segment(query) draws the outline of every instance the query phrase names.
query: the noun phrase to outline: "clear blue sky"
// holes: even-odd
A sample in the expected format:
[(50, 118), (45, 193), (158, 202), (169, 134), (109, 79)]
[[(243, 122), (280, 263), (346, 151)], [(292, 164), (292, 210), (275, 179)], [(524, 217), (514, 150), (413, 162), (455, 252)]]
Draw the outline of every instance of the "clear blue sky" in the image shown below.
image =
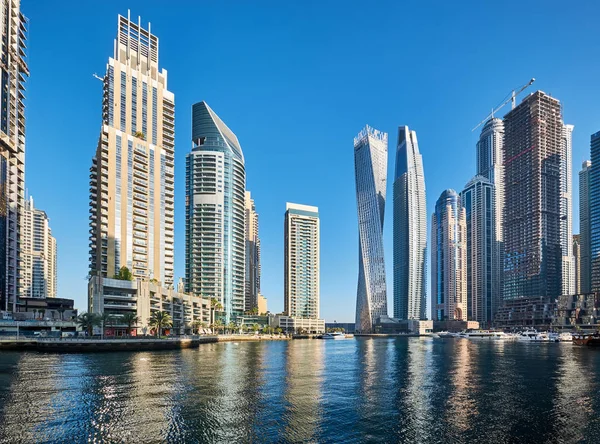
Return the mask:
[[(87, 308), (88, 236), (88, 170), (95, 150), (101, 122), (101, 84), (92, 74), (104, 75), (107, 59), (112, 55), (118, 14), (140, 16), (160, 39), (160, 65), (169, 71), (169, 88), (176, 96), (176, 277), (184, 273), (184, 198), (185, 154), (190, 150), (191, 104), (205, 99), (238, 136), (246, 158), (247, 184), (259, 210), (262, 247), (262, 288), (272, 312), (283, 310), (283, 218), (286, 201), (319, 206), (321, 217), (321, 314), (327, 321), (354, 321), (358, 261), (356, 208), (354, 191), (353, 138), (366, 123), (389, 134), (389, 173), (392, 178), (397, 126), (407, 125), (416, 130), (424, 163), (429, 214), (442, 190), (450, 187), (459, 191), (474, 174), (476, 134), (470, 131), (510, 90), (536, 77), (535, 87), (562, 100), (565, 122), (574, 124), (574, 231), (578, 233), (577, 176), (582, 161), (589, 157), (589, 136), (600, 129), (600, 60), (598, 56), (600, 2), (582, 1), (567, 5), (561, 1), (425, 1), (388, 2), (256, 1), (62, 1), (22, 0), (22, 11), (30, 19), (28, 49), (31, 76), (27, 85), (27, 135), (26, 184), (37, 205), (48, 212), (58, 244), (58, 296), (74, 298), (79, 309)], [(385, 234), (390, 313), (392, 280), (392, 187), (388, 182)]]

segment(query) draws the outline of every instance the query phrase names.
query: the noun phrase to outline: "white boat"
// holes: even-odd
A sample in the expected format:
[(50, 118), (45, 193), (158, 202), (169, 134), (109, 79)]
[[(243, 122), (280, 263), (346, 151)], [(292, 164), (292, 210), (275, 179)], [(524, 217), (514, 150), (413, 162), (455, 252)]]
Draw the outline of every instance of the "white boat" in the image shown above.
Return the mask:
[(518, 341), (531, 342), (549, 342), (550, 338), (548, 334), (544, 332), (538, 332), (535, 330), (528, 330), (518, 333)]
[(332, 339), (337, 340), (342, 339), (346, 339), (346, 337), (344, 333), (339, 332), (335, 332), (333, 333), (327, 333), (321, 336), (323, 337), (320, 338), (325, 339)]
[(442, 332), (438, 332), (437, 335), (440, 338), (453, 338), (457, 337), (458, 334), (457, 333), (453, 333), (446, 331), (440, 331)]
[(470, 339), (478, 340), (482, 339), (493, 340), (513, 340), (516, 338), (512, 335), (508, 334), (501, 331), (489, 330), (468, 330), (460, 333), (459, 337)]
[(558, 341), (561, 342), (571, 342), (573, 341), (573, 337), (571, 333), (569, 332), (564, 332), (559, 334)]

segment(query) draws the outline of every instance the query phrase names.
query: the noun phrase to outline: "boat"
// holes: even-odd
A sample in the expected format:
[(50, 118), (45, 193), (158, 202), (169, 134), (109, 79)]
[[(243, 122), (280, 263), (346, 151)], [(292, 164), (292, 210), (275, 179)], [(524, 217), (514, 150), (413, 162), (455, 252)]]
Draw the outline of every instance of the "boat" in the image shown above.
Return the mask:
[(564, 332), (559, 334), (558, 341), (561, 342), (571, 342), (573, 341), (573, 337), (572, 333), (568, 332)]
[(437, 337), (442, 338), (455, 338), (457, 337), (457, 333), (453, 333), (446, 331), (442, 331), (437, 333)]
[(549, 342), (550, 338), (548, 334), (544, 332), (538, 332), (534, 330), (528, 330), (520, 332), (517, 337), (519, 341), (530, 342)]
[(600, 332), (596, 332), (592, 334), (580, 333), (576, 333), (572, 335), (572, 341), (574, 345), (583, 346), (583, 345), (588, 346), (600, 346)]
[(498, 340), (513, 340), (516, 338), (512, 335), (508, 334), (501, 331), (491, 330), (467, 330), (460, 333), (459, 337), (463, 338), (479, 340), (479, 339)]
[(337, 340), (342, 339), (346, 339), (346, 337), (344, 333), (339, 332), (335, 332), (333, 333), (327, 333), (322, 335), (321, 339), (332, 339)]

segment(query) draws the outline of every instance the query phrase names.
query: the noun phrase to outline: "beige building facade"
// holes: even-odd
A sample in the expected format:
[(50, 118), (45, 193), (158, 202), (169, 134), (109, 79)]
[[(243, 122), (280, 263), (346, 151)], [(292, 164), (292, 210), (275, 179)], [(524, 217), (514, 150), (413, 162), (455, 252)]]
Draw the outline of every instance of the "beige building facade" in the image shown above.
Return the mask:
[(109, 59), (104, 80), (103, 120), (97, 151), (90, 170), (90, 276), (114, 277), (122, 266), (128, 267), (135, 278), (155, 279), (165, 286), (173, 285), (174, 249), (174, 94), (167, 89), (167, 71), (159, 68), (158, 59), (159, 51), (158, 38), (142, 27), (139, 18), (136, 24), (127, 17), (119, 16), (113, 57)]

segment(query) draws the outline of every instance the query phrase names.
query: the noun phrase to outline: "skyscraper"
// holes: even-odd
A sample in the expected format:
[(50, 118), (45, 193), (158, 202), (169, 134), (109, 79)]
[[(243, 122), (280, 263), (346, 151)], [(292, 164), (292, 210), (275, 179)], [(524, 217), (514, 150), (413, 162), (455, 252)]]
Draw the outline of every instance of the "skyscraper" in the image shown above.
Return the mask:
[(90, 171), (90, 274), (112, 278), (123, 265), (130, 269), (135, 278), (156, 279), (166, 286), (173, 284), (174, 210), (174, 95), (167, 88), (167, 72), (158, 68), (158, 38), (140, 25), (131, 21), (128, 14), (127, 18), (118, 15), (117, 37), (114, 46), (114, 57), (109, 58), (104, 79), (103, 104), (103, 122), (96, 153)]
[(505, 260), (504, 265), (504, 299), (513, 299), (521, 297), (557, 297), (562, 291), (561, 201), (563, 142), (563, 126), (560, 101), (538, 90), (529, 96), (504, 117), (505, 136), (504, 145), (505, 198), (504, 229)]
[(371, 332), (374, 324), (379, 317), (387, 314), (387, 302), (385, 268), (383, 241), (383, 229), (385, 206), (387, 175), (387, 134), (366, 126), (354, 140), (355, 177), (359, 231), (359, 270), (357, 294), (356, 319), (356, 330), (360, 332)]
[(0, 16), (1, 30), (0, 53), (2, 62), (0, 66), (0, 236), (0, 310), (15, 311), (17, 298), (24, 285), (19, 271), (22, 266), (20, 252), (21, 248), (20, 241), (24, 208), (25, 140), (25, 113), (24, 106), (25, 80), (29, 73), (26, 58), (26, 19), (20, 10), (20, 0), (0, 0)]
[(426, 319), (426, 258), (427, 236), (427, 218), (425, 184), (422, 159), (419, 151), (416, 132), (411, 130), (406, 126), (400, 126), (398, 133), (398, 141), (396, 154), (395, 173), (393, 188), (393, 217), (394, 289), (394, 317), (401, 319)]
[(467, 276), (466, 213), (458, 194), (450, 188), (442, 193), (436, 203), (435, 212), (432, 217), (432, 255), (431, 259), (432, 269), (431, 295), (432, 301), (432, 317), (433, 321), (454, 320), (467, 321)]
[(25, 202), (21, 240), (22, 256), (22, 263), (21, 274), (23, 282), (21, 297), (40, 298), (56, 297), (57, 283), (57, 253), (56, 240), (52, 235), (48, 218), (45, 212), (34, 207), (33, 197)]
[(245, 274), (245, 311), (250, 311), (254, 308), (258, 308), (259, 304), (260, 282), (261, 267), (260, 266), (260, 244), (258, 215), (250, 191), (245, 191), (245, 244), (246, 248), (245, 259), (246, 263)]
[(496, 227), (495, 220), (495, 188), (492, 181), (482, 176), (475, 176), (465, 187), (461, 194), (462, 205), (465, 209), (466, 217), (466, 257), (467, 279), (467, 319), (480, 322), (481, 326), (489, 326), (493, 321), (501, 297), (499, 285), (499, 256), (497, 252), (498, 244), (495, 231)]
[(245, 234), (245, 170), (243, 153), (237, 137), (205, 102), (199, 102), (192, 106), (192, 150), (186, 157), (186, 291), (208, 298), (215, 298), (222, 304), (226, 324), (242, 314), (245, 307), (245, 255), (246, 251)]
[(494, 208), (493, 219), (494, 227), (493, 234), (495, 238), (496, 246), (493, 253), (496, 257), (492, 262), (492, 287), (497, 289), (498, 304), (501, 300), (503, 291), (504, 251), (503, 236), (504, 206), (505, 196), (503, 157), (504, 153), (504, 124), (501, 119), (492, 117), (483, 127), (476, 147), (477, 155), (477, 170), (476, 175), (486, 177), (494, 186)]
[(581, 253), (580, 234), (573, 234), (573, 248), (574, 266), (575, 274), (574, 272), (575, 282), (575, 294), (577, 295), (581, 294)]
[(286, 210), (284, 224), (284, 310), (287, 316), (296, 318), (319, 319), (320, 311), (320, 227), (318, 207), (290, 203), (286, 203)]
[(562, 259), (562, 295), (571, 295), (575, 294), (575, 267), (573, 254), (572, 211), (572, 134), (574, 127), (573, 125), (563, 125), (563, 151), (561, 159), (561, 237)]
[[(580, 293), (591, 293), (591, 247), (590, 214), (590, 190), (589, 183), (590, 179), (591, 161), (583, 161), (582, 168), (579, 174), (579, 206), (580, 228)], [(600, 138), (596, 140), (600, 143)]]
[(589, 169), (589, 181), (588, 185), (589, 207), (589, 215), (590, 239), (589, 237), (590, 253), (591, 281), (590, 292), (596, 292), (600, 291), (600, 131), (591, 136), (591, 165)]

